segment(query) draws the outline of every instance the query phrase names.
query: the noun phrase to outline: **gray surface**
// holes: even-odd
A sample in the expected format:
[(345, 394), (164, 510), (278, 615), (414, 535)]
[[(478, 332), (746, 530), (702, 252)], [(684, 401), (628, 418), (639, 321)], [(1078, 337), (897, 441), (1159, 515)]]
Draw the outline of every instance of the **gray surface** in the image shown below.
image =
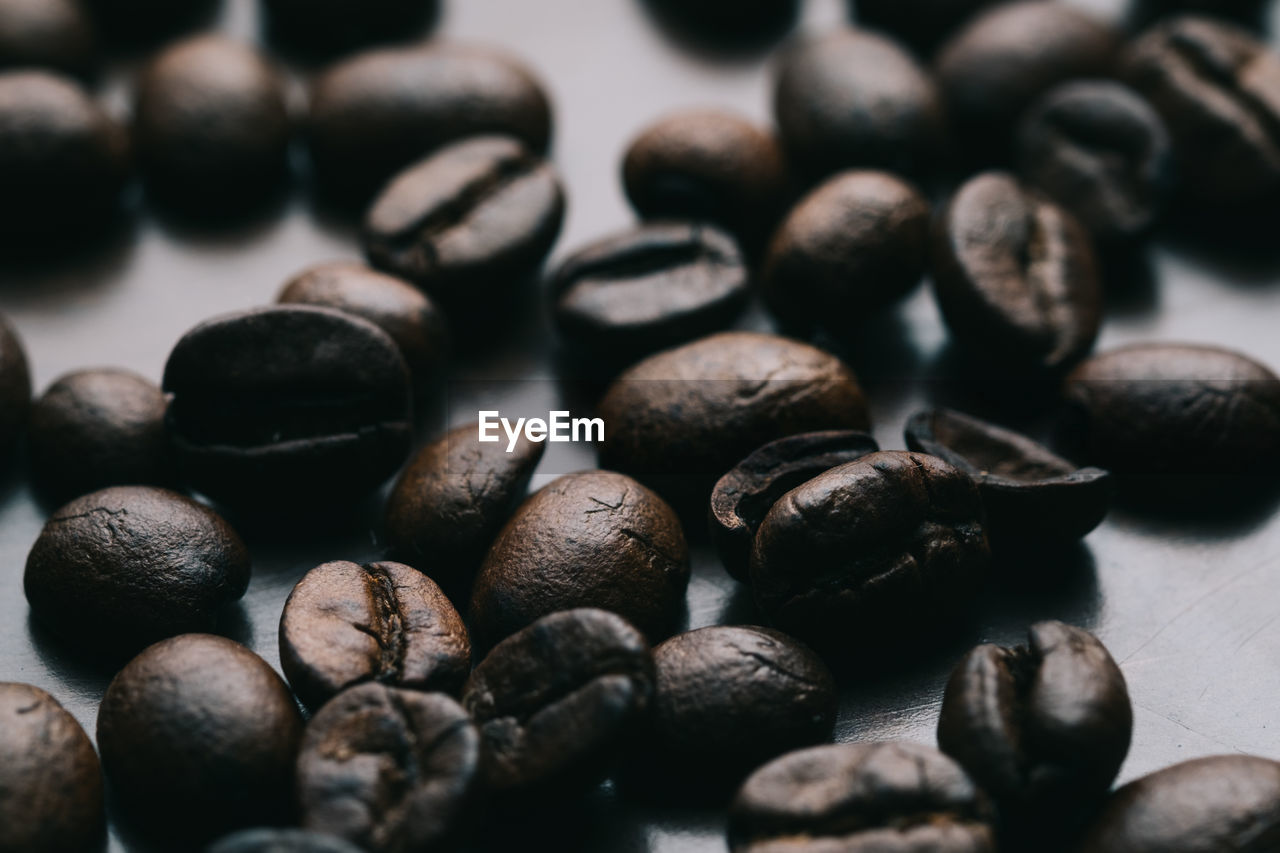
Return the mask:
[[(1068, 561), (1076, 565), (1066, 581), (1043, 588), (992, 592), (966, 638), (886, 679), (846, 690), (837, 739), (903, 738), (931, 742), (944, 677), (961, 648), (970, 641), (1016, 642), (1030, 621), (1057, 617), (1096, 630), (1122, 664), (1136, 707), (1136, 737), (1122, 776), (1128, 779), (1181, 759), (1236, 750), (1280, 758), (1280, 732), (1271, 713), (1280, 690), (1280, 527), (1265, 510), (1224, 522), (1171, 521), (1116, 511)], [(130, 238), (94, 256), (55, 270), (21, 273), (0, 266), (0, 307), (13, 318), (26, 341), (39, 389), (67, 370), (94, 365), (120, 365), (158, 379), (169, 348), (187, 328), (211, 314), (270, 301), (288, 275), (313, 262), (356, 254), (347, 228), (315, 221), (301, 197), (276, 217), (242, 231), (210, 235), (143, 220)], [(625, 142), (642, 124), (675, 107), (710, 104), (737, 109), (764, 121), (769, 117), (766, 62), (705, 62), (664, 36), (635, 0), (446, 0), (439, 35), (504, 44), (527, 58), (546, 80), (557, 104), (554, 156), (567, 181), (571, 208), (558, 252), (631, 222), (615, 173)], [(1280, 263), (1237, 263), (1162, 246), (1152, 254), (1155, 285), (1128, 282), (1127, 293), (1114, 299), (1100, 346), (1154, 339), (1226, 343), (1280, 366), (1280, 337), (1273, 331), (1280, 306)], [(22, 567), (45, 514), (19, 482), (0, 489), (0, 679), (39, 684), (61, 699), (91, 732), (107, 676), (33, 634), (21, 588)], [(547, 410), (562, 391), (552, 380), (542, 317), (534, 314), (523, 328), (481, 346), (461, 364), (445, 415), (452, 422), (472, 420), (479, 401), (521, 414)], [(229, 631), (277, 666), (276, 628), (282, 601), (301, 574), (322, 560), (369, 558), (380, 553), (374, 528), (357, 519), (350, 531), (312, 531), (292, 543), (253, 541), (256, 577)], [(945, 334), (924, 289), (904, 307), (899, 346), (865, 347), (854, 365), (869, 378), (877, 436), (886, 447), (902, 447), (901, 427), (912, 408), (941, 388), (939, 383), (905, 384), (894, 377), (939, 374)], [(624, 805), (605, 795), (585, 845), (594, 850), (722, 850), (722, 824), (716, 813)], [(751, 619), (750, 603), (700, 545), (689, 596), (691, 626)], [(592, 465), (590, 451), (561, 445), (545, 459), (535, 486), (557, 473)], [(809, 0), (804, 26), (820, 31), (843, 17), (839, 0)], [(255, 31), (253, 0), (228, 0), (225, 25), (243, 35)], [(1019, 569), (1029, 577), (1044, 571), (1043, 559), (1028, 559)]]

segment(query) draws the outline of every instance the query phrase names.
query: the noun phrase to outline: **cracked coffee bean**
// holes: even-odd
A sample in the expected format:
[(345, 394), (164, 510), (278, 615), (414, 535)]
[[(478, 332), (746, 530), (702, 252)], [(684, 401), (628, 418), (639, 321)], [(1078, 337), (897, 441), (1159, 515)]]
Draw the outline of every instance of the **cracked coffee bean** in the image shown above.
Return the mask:
[(37, 687), (16, 683), (0, 683), (0, 850), (16, 853), (90, 853), (102, 849), (105, 832), (103, 784), (99, 759), (88, 736), (77, 721), (52, 696)]
[(719, 480), (712, 492), (710, 503), (710, 531), (723, 565), (731, 576), (742, 581), (749, 581), (749, 561), (752, 544), (759, 525), (773, 504), (787, 492), (826, 471), (880, 450), (872, 436), (856, 431), (823, 431), (790, 436), (769, 443), (754, 451)]
[(104, 489), (75, 499), (52, 514), (28, 555), (23, 585), (34, 616), (60, 634), (103, 645), (134, 649), (153, 641), (185, 632), (213, 629), (220, 611), (244, 596), (250, 577), (250, 559), (247, 549), (235, 531), (213, 511), (175, 492), (152, 487), (124, 486)]
[(519, 792), (534, 798), (595, 782), (638, 730), (651, 706), (654, 686), (654, 666), (647, 639), (619, 615), (590, 608), (566, 610), (546, 616), (499, 643), (476, 668), (465, 687), (462, 702), (479, 727), (485, 746), (486, 782), (498, 795)]
[(328, 562), (308, 572), (293, 590), (285, 604), (279, 630), (281, 666), (297, 696), (313, 709), (352, 685), (368, 681), (415, 690), (457, 693), (470, 671), (471, 649), (469, 635), (457, 611), (433, 580), (415, 569), (392, 561), (363, 565), (346, 561)]
[(205, 853), (361, 853), (360, 848), (334, 836), (291, 829), (255, 829), (242, 831), (226, 837), (205, 849)]
[(79, 76), (87, 75), (91, 70), (96, 54), (96, 41), (93, 26), (86, 12), (76, 0), (0, 0), (0, 68), (46, 68)]
[(371, 853), (409, 853), (450, 848), (481, 788), (481, 741), (475, 725), (456, 701), (441, 693), (418, 693), (374, 683), (348, 689), (324, 705), (308, 724), (296, 768), (303, 827), (342, 838)]
[(729, 842), (733, 853), (833, 853), (837, 851), (884, 851), (888, 853), (994, 853), (997, 844), (989, 824), (990, 814), (984, 797), (964, 771), (944, 755), (927, 746), (902, 741), (819, 746), (790, 753), (756, 770), (739, 791), (729, 812)]
[(505, 525), (487, 554), (477, 578), (471, 600), (470, 623), (478, 648), (489, 648), (503, 638), (556, 611), (580, 607), (595, 607), (619, 613), (653, 640), (671, 635), (682, 618), (690, 569), (688, 550), (679, 519), (660, 497), (631, 478), (618, 473), (596, 470), (563, 475), (528, 498)]
[(1002, 0), (856, 0), (856, 18), (858, 23), (893, 35), (912, 47), (923, 56), (928, 56), (951, 34), (982, 10)]
[(4, 315), (0, 313), (0, 461), (12, 451), (25, 429), (31, 405), (32, 389), (28, 362), (23, 345), (14, 328)]
[(171, 395), (167, 419), (169, 434), (188, 483), (211, 498), (236, 507), (278, 513), (316, 506), (353, 503), (378, 486), (399, 467), (409, 450), (411, 438), (409, 372), (397, 346), (387, 334), (368, 321), (330, 309), (302, 306), (274, 306), (219, 316), (192, 329), (177, 343), (166, 364), (163, 386)]
[(288, 820), (293, 808), (293, 770), (304, 725), (296, 703), (282, 679), (259, 657), (232, 640), (205, 634), (187, 634), (160, 642), (143, 651), (119, 672), (108, 687), (98, 714), (97, 734), (103, 765), (115, 796), (137, 826), (184, 842), (181, 849), (191, 849), (190, 841), (204, 842), (236, 829)]
[(440, 0), (296, 0), (263, 0), (262, 6), (272, 38), (311, 53), (330, 53), (365, 44), (399, 39), (421, 30), (436, 12)]
[(995, 362), (1009, 364), (1014, 370), (1059, 371), (1077, 362), (1093, 347), (1102, 320), (1102, 289), (1095, 255), (1090, 237), (1072, 215), (1037, 192), (1020, 185), (1011, 174), (989, 171), (965, 182), (947, 206), (934, 229), (934, 292), (950, 333), (961, 347)]

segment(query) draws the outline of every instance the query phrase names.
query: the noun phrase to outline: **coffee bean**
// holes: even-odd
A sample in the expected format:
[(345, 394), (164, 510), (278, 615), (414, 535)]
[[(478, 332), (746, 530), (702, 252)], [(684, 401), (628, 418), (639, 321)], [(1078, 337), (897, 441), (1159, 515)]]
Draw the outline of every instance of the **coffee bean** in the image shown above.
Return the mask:
[(219, 611), (243, 597), (249, 581), (251, 558), (235, 531), (213, 511), (175, 492), (140, 485), (107, 488), (73, 500), (52, 515), (28, 555), (23, 585), (34, 616), (58, 632), (103, 646), (135, 649), (151, 641), (189, 631), (207, 630), (214, 627)]
[(481, 744), (478, 730), (458, 703), (444, 694), (411, 692), (378, 684), (366, 684), (344, 691), (321, 708), (308, 724), (296, 768), (304, 828), (342, 838), (371, 853), (408, 853), (412, 851), (445, 849), (461, 827), (481, 787)]
[(17, 853), (88, 853), (101, 849), (104, 835), (103, 783), (99, 761), (90, 740), (78, 722), (48, 693), (31, 685), (0, 682), (0, 849)]
[(461, 617), (433, 580), (415, 569), (399, 563), (383, 562), (362, 565), (344, 560), (324, 564), (308, 572), (290, 593), (281, 618), (279, 637), (281, 667), (298, 697), (309, 707), (316, 707), (352, 685), (368, 681), (417, 690), (456, 693), (470, 671), (471, 643)]
[(1206, 17), (1182, 16), (1163, 21), (1133, 41), (1124, 54), (1122, 66), (1123, 77), (1157, 109), (1169, 128), (1179, 169), (1180, 184), (1191, 196), (1214, 204), (1229, 205), (1252, 201), (1280, 190), (1280, 57), (1259, 39), (1241, 28)]
[(1072, 366), (1092, 348), (1102, 319), (1102, 293), (1097, 263), (1091, 240), (1074, 217), (1039, 193), (1020, 184), (1006, 172), (986, 172), (965, 182), (944, 210), (935, 227), (933, 257), (935, 294), (947, 325), (957, 344), (970, 352), (1012, 366), (1014, 370), (1053, 371)]
[(503, 298), (537, 271), (559, 234), (564, 214), (564, 194), (555, 169), (513, 137), (486, 136), (466, 140), (443, 148), (395, 176), (376, 199), (365, 218), (364, 249), (374, 266), (414, 283), (448, 308), (483, 306), (485, 312), (495, 312), (494, 299)]
[(935, 167), (944, 147), (945, 121), (940, 96), (931, 75), (896, 42), (871, 32), (846, 30), (801, 42), (784, 54), (775, 77), (774, 108), (779, 131), (794, 169), (816, 179), (848, 167), (883, 168), (913, 176), (929, 173)]
[(474, 46), (436, 44), (425, 47), (382, 49), (363, 53), (333, 65), (316, 79), (310, 92), (309, 147), (318, 182), (332, 194), (361, 206), (392, 176), (437, 148), (465, 138), (487, 134), (507, 134), (523, 141), (534, 153), (546, 152), (551, 134), (551, 105), (540, 81), (519, 60), (500, 50)]
[(252, 829), (235, 833), (220, 840), (206, 849), (204, 853), (361, 853), (359, 848), (333, 836), (292, 829)]
[(90, 73), (96, 53), (95, 33), (85, 10), (74, 0), (0, 0), (0, 68), (46, 68), (80, 76)]
[(213, 498), (240, 507), (286, 513), (307, 506), (353, 502), (384, 481), (402, 463), (410, 445), (409, 374), (395, 342), (372, 323), (335, 310), (304, 306), (276, 306), (219, 316), (192, 329), (177, 343), (166, 365), (163, 386), (172, 396), (167, 417), (170, 436), (190, 485)]
[(422, 28), (437, 10), (438, 0), (363, 0), (355, 5), (347, 0), (264, 0), (262, 6), (273, 38), (313, 53), (326, 53), (381, 41), (399, 39)]
[(377, 325), (395, 341), (406, 361), (416, 385), (420, 387), (437, 376), (446, 360), (449, 347), (449, 336), (444, 317), (428, 297), (402, 280), (375, 271), (357, 262), (338, 261), (317, 265), (302, 272), (289, 281), (276, 300), (283, 304), (298, 304), (332, 308), (363, 318)]
[(901, 741), (818, 746), (784, 755), (756, 771), (742, 786), (729, 812), (729, 844), (734, 853), (825, 853), (829, 851), (929, 851), (933, 853), (993, 853), (997, 846), (989, 824), (990, 812), (981, 793), (960, 767), (942, 754), (926, 746)]
[(5, 316), (0, 313), (0, 457), (11, 452), (25, 428), (31, 404), (31, 382), (27, 358), (22, 343), (13, 327)]
[(498, 794), (519, 791), (532, 798), (594, 781), (638, 729), (651, 706), (654, 681), (653, 660), (645, 637), (618, 615), (595, 609), (572, 609), (545, 616), (497, 645), (473, 672), (463, 692), (463, 704), (476, 721), (485, 745), (487, 784)]
[(421, 450), (407, 465), (387, 500), (387, 538), (393, 554), (424, 568), (448, 593), (464, 601), (468, 598), (475, 573), (498, 532), (525, 495), (533, 473), (543, 455), (546, 444), (533, 442), (522, 435), (509, 454), (505, 442), (483, 443), (478, 440), (478, 424), (472, 423), (455, 429)]
[(50, 501), (59, 504), (86, 493), (113, 485), (173, 485), (175, 478), (164, 422), (167, 399), (156, 384), (130, 371), (106, 368), (76, 371), (57, 379), (32, 407), (28, 448), (31, 480), (37, 489)]
[(900, 451), (879, 451), (832, 469), (788, 492), (771, 508), (758, 529), (749, 568), (757, 604), (779, 628), (813, 644), (826, 655), (838, 654), (841, 663), (862, 664), (851, 658), (862, 642), (886, 643), (886, 637), (908, 637), (935, 623), (941, 616), (958, 614), (978, 590), (987, 572), (989, 549), (983, 523), (983, 508), (977, 486), (969, 476), (936, 457)]
[(859, 24), (891, 34), (911, 46), (922, 55), (928, 56), (952, 33), (982, 10), (1003, 0), (856, 0), (856, 17)]
[(673, 223), (648, 224), (592, 243), (566, 259), (552, 278), (553, 313), (560, 335), (596, 358), (623, 363), (727, 327), (744, 310), (749, 294), (749, 270), (732, 236), (708, 225)]
[(1078, 848), (1081, 853), (1263, 853), (1280, 845), (1280, 764), (1260, 757), (1235, 754), (1203, 758), (1174, 765), (1130, 783), (1114, 793)]
[(496, 538), (479, 571), (471, 601), (470, 622), (477, 644), (484, 649), (552, 612), (578, 607), (595, 607), (619, 613), (653, 640), (669, 636), (681, 619), (690, 571), (689, 554), (679, 519), (660, 497), (631, 478), (608, 471), (585, 471), (560, 477), (528, 498), (517, 510)]
[(1104, 519), (1113, 493), (1110, 473), (1096, 467), (1080, 467), (1024, 435), (955, 411), (940, 409), (914, 414), (906, 426), (906, 444), (911, 450), (937, 456), (969, 475), (978, 484), (987, 516), (987, 529), (993, 545), (1008, 542), (1041, 546), (1054, 546), (1084, 537)]
[(773, 504), (787, 492), (826, 471), (879, 450), (876, 441), (866, 433), (854, 431), (822, 431), (791, 436), (768, 443), (753, 452), (721, 478), (713, 489), (710, 502), (710, 531), (722, 562), (730, 575), (739, 580), (748, 581), (750, 551), (759, 525)]
[(111, 41), (131, 47), (146, 46), (165, 40), (177, 33), (208, 23), (214, 11), (220, 7), (222, 0), (81, 0), (93, 13), (94, 22), (109, 36)]
[(1023, 180), (1044, 192), (1068, 210), (1098, 239), (1108, 241), (1127, 240), (1146, 232), (1157, 217), (1173, 184), (1172, 149), (1168, 131), (1158, 113), (1139, 95), (1121, 84), (1107, 81), (1079, 81), (1053, 88), (1032, 105), (1021, 121), (1016, 141), (1018, 170)]
[(646, 4), (684, 40), (691, 40), (697, 48), (710, 49), (712, 54), (733, 57), (770, 44), (793, 24), (801, 5), (800, 0), (645, 0)]
[(799, 202), (782, 223), (769, 248), (762, 276), (765, 302), (784, 327), (806, 333), (816, 326), (844, 333), (862, 323), (868, 315), (903, 298), (917, 286), (924, 273), (929, 241), (930, 206), (917, 189), (887, 172), (851, 171), (832, 177)]
[(110, 683), (99, 711), (97, 733), (103, 764), (115, 797), (139, 827), (147, 826), (155, 833), (201, 843), (233, 830), (287, 819), (293, 807), (292, 775), (303, 727), (301, 715), (283, 680), (260, 658), (232, 640), (205, 634), (187, 634), (156, 643), (134, 658)]

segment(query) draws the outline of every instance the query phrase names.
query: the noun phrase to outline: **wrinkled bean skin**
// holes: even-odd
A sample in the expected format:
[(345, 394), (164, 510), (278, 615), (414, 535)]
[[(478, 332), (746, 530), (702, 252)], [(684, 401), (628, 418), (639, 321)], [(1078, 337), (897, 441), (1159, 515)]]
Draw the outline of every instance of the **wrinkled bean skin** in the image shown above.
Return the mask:
[(242, 831), (226, 837), (207, 848), (204, 853), (360, 853), (360, 848), (332, 836), (291, 829), (257, 829)]
[(85, 75), (90, 71), (96, 54), (96, 40), (92, 24), (85, 10), (74, 0), (0, 0), (0, 69), (17, 68), (46, 68), (76, 75)]
[(4, 315), (0, 314), (0, 461), (11, 452), (25, 428), (31, 405), (32, 388), (28, 362), (23, 345), (12, 325)]

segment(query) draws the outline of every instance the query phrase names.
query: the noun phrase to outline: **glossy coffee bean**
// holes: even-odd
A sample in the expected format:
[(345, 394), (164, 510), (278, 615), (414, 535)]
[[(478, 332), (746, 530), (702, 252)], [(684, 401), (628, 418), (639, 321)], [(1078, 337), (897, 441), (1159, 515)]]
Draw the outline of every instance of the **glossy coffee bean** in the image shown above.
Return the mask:
[(248, 550), (233, 529), (213, 511), (175, 492), (151, 487), (121, 485), (73, 499), (50, 517), (28, 555), (24, 579), (25, 592), (35, 618), (62, 634), (90, 642), (93, 647), (139, 647), (151, 641), (189, 631), (208, 630), (214, 626), (220, 611), (243, 596), (251, 574)]
[(980, 791), (958, 765), (931, 747), (901, 741), (820, 746), (789, 753), (758, 769), (743, 785), (729, 811), (729, 843), (733, 853), (827, 853), (831, 851), (884, 851), (888, 853), (994, 853), (996, 846), (988, 807)]
[(360, 848), (334, 836), (293, 829), (254, 829), (241, 831), (226, 837), (206, 848), (205, 853), (360, 853)]
[(37, 401), (31, 411), (28, 449), (31, 481), (47, 500), (60, 504), (82, 494), (117, 485), (172, 485), (176, 479), (164, 423), (167, 400), (158, 385), (130, 371), (107, 368), (76, 371), (57, 379)]
[(1183, 16), (1166, 19), (1134, 40), (1124, 54), (1122, 70), (1125, 80), (1152, 103), (1165, 120), (1173, 140), (1181, 187), (1191, 196), (1212, 203), (1227, 205), (1252, 201), (1280, 190), (1280, 57), (1254, 35), (1233, 25), (1207, 17)]
[(771, 508), (758, 529), (749, 567), (757, 604), (778, 628), (813, 643), (824, 654), (855, 665), (859, 643), (911, 636), (936, 624), (941, 615), (959, 613), (979, 588), (987, 572), (989, 553), (980, 494), (972, 478), (936, 457), (901, 451), (881, 451), (832, 469), (788, 492)]
[(195, 489), (233, 506), (282, 512), (308, 505), (352, 503), (382, 483), (407, 456), (411, 434), (409, 374), (398, 347), (386, 333), (368, 321), (332, 309), (298, 306), (274, 306), (220, 316), (196, 326), (177, 343), (166, 364), (163, 386), (171, 395), (167, 419), (170, 436), (187, 480)]
[(294, 588), (284, 606), (279, 633), (281, 666), (297, 696), (313, 709), (350, 686), (369, 681), (416, 690), (455, 693), (468, 676), (471, 660), (470, 637), (457, 611), (433, 580), (415, 569), (393, 561), (364, 564), (338, 560), (311, 569)]
[(1113, 794), (1077, 849), (1082, 853), (1263, 853), (1280, 846), (1280, 763), (1259, 757), (1236, 754), (1197, 759), (1177, 764), (1131, 782)]
[(262, 6), (273, 38), (311, 52), (330, 52), (364, 44), (403, 38), (421, 29), (439, 6), (438, 0), (361, 0), (357, 4), (347, 0), (263, 0)]
[(564, 340), (597, 358), (625, 362), (728, 327), (747, 305), (750, 273), (734, 239), (717, 228), (703, 224), (669, 222), (645, 225), (592, 243), (565, 259), (552, 277), (553, 314), (559, 331)]
[(773, 104), (781, 138), (795, 170), (815, 179), (849, 167), (882, 168), (913, 176), (927, 173), (935, 167), (944, 145), (945, 122), (940, 94), (929, 72), (897, 43), (870, 31), (844, 30), (799, 43), (784, 54), (777, 70)]
[(953, 340), (967, 351), (1011, 366), (1014, 370), (1056, 371), (1076, 363), (1093, 347), (1102, 319), (1102, 291), (1095, 253), (1089, 235), (1071, 214), (1005, 172), (986, 172), (971, 179), (958, 190), (935, 225), (933, 253), (935, 295)]
[(930, 205), (915, 187), (886, 172), (850, 171), (834, 176), (807, 195), (792, 209), (775, 234), (766, 257), (762, 275), (765, 303), (785, 328), (806, 332), (817, 326), (843, 333), (861, 324), (870, 314), (903, 298), (915, 288), (924, 274), (928, 248)]
[(8, 454), (13, 448), (25, 428), (31, 404), (32, 389), (28, 363), (22, 343), (13, 327), (4, 315), (0, 313), (0, 456)]
[(186, 634), (153, 645), (134, 658), (111, 682), (98, 713), (97, 738), (111, 789), (137, 826), (199, 843), (233, 830), (286, 820), (292, 812), (293, 771), (303, 728), (301, 715), (283, 680), (260, 658), (232, 640), (205, 634)]
[(535, 154), (547, 151), (552, 123), (550, 100), (538, 78), (517, 59), (498, 49), (450, 44), (436, 44), (425, 47), (383, 49), (366, 52), (337, 63), (317, 77), (310, 92), (309, 147), (318, 182), (331, 193), (362, 205), (395, 174), (440, 147), (465, 138), (488, 134), (506, 134), (521, 140)]
[(75, 0), (0, 0), (0, 68), (45, 68), (77, 75), (84, 75), (90, 72), (96, 53), (96, 41), (93, 26), (84, 8)]
[(879, 450), (879, 446), (871, 436), (859, 431), (842, 430), (804, 433), (769, 442), (747, 456), (717, 482), (710, 499), (710, 531), (722, 562), (731, 576), (741, 581), (749, 581), (749, 558), (755, 535), (761, 522), (773, 504), (787, 492), (826, 471)]
[(325, 705), (308, 723), (297, 765), (297, 780), (303, 827), (342, 838), (371, 853), (402, 853), (430, 849), (447, 849), (480, 791), (481, 743), (477, 729), (457, 702), (442, 693), (422, 693), (367, 683), (343, 692)]
[(619, 613), (654, 641), (672, 634), (681, 619), (690, 572), (689, 553), (679, 520), (662, 498), (629, 477), (609, 471), (587, 471), (562, 476), (528, 498), (502, 529), (483, 562), (472, 594), (470, 620), (478, 647), (487, 648), (549, 613), (579, 607), (595, 607)]
[(499, 794), (518, 792), (535, 798), (596, 780), (635, 734), (651, 706), (654, 681), (653, 661), (646, 638), (621, 617), (598, 609), (571, 609), (545, 616), (497, 645), (477, 667), (465, 687), (462, 702), (479, 727), (485, 746), (487, 786)]
[(988, 533), (994, 545), (1007, 542), (1038, 546), (1059, 544), (1081, 538), (1098, 526), (1106, 515), (1112, 495), (1111, 474), (1099, 468), (1078, 466), (1024, 435), (955, 411), (940, 409), (917, 413), (908, 421), (905, 438), (909, 449), (939, 457), (975, 479), (986, 509)]
[(927, 56), (951, 34), (982, 10), (1003, 0), (856, 0), (856, 19), (860, 25), (889, 33), (916, 49), (922, 55)]
[(485, 311), (494, 311), (493, 299), (503, 297), (536, 272), (560, 233), (565, 203), (559, 177), (552, 166), (513, 137), (482, 136), (445, 147), (404, 170), (390, 181), (373, 203), (364, 221), (364, 250), (374, 266), (412, 282), (447, 307), (483, 305)]
[(387, 500), (386, 533), (392, 553), (424, 570), (457, 600), (467, 601), (473, 579), (494, 538), (527, 492), (528, 484), (547, 446), (521, 437), (509, 453), (506, 441), (480, 442), (477, 422), (454, 429), (422, 449), (405, 468)]
[(48, 693), (32, 685), (0, 682), (0, 849), (17, 853), (90, 853), (101, 849), (105, 827), (102, 777), (98, 757), (90, 740), (78, 722)]

